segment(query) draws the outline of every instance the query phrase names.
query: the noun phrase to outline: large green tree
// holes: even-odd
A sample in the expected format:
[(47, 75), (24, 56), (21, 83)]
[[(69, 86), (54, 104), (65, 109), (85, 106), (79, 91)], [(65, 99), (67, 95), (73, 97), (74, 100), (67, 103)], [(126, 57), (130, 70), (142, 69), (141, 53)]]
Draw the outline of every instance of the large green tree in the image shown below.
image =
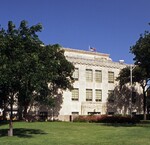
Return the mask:
[[(134, 54), (134, 58), (133, 59), (135, 62), (136, 67), (133, 71), (133, 82), (138, 82), (141, 86), (143, 90), (143, 105), (144, 119), (146, 119), (146, 112), (147, 102), (147, 98), (146, 94), (149, 87), (148, 83), (150, 79), (150, 45), (150, 35), (149, 31), (145, 31), (145, 33), (140, 35), (140, 37), (137, 41), (136, 44), (131, 47), (130, 50), (131, 53)], [(120, 74), (118, 78), (120, 81), (121, 85), (125, 84), (131, 80), (129, 80), (130, 74), (130, 68), (124, 68), (120, 73)]]
[(145, 31), (145, 33), (143, 35), (141, 34), (139, 39), (138, 40), (135, 45), (132, 46), (130, 50), (133, 55), (134, 53), (134, 57), (133, 60), (134, 60), (136, 65), (139, 65), (143, 70), (144, 68), (147, 78), (150, 78), (150, 66), (149, 68), (150, 64), (150, 33), (147, 31)]
[[(133, 82), (133, 85), (136, 85), (136, 83), (139, 83), (142, 88), (143, 92), (143, 108), (144, 120), (146, 120), (146, 113), (147, 103), (146, 98), (147, 100), (146, 96), (147, 92), (147, 87), (148, 81), (147, 76), (145, 70), (140, 67), (137, 65), (133, 67), (132, 66), (128, 66), (124, 68), (120, 71), (119, 76), (118, 75), (117, 79), (119, 82), (120, 87), (120, 91), (122, 90), (123, 86), (128, 85), (129, 88), (130, 86), (131, 91), (130, 89), (131, 93), (130, 93), (131, 95), (129, 96), (132, 96), (133, 86), (130, 85), (132, 85), (131, 82), (131, 78)], [(132, 99), (131, 97), (130, 102)], [(132, 77), (131, 75), (132, 72)]]
[[(144, 72), (144, 79), (143, 79), (147, 89), (148, 88), (148, 86), (149, 88), (148, 83), (150, 79), (150, 66), (149, 68), (150, 64), (150, 35), (149, 31), (145, 31), (145, 33), (143, 35), (141, 34), (139, 39), (138, 40), (135, 45), (132, 46), (130, 50), (133, 55), (134, 53), (134, 58), (135, 64), (139, 66), (142, 73), (143, 72)], [(144, 102), (144, 107), (145, 105), (144, 109), (145, 117), (144, 117), (146, 120), (146, 107), (147, 101), (146, 103), (147, 98), (146, 97), (146, 92), (147, 90), (146, 88), (144, 92), (143, 90)], [(141, 73), (139, 74), (140, 76), (141, 74)]]
[(54, 45), (48, 45), (44, 46), (42, 41), (38, 38), (37, 32), (41, 32), (42, 28), (41, 24), (39, 24), (29, 27), (26, 21), (21, 21), (20, 25), (17, 29), (12, 21), (8, 21), (8, 30), (1, 28), (0, 33), (0, 93), (0, 104), (3, 109), (7, 108), (8, 103), (9, 104), (11, 112), (10, 120), (12, 120), (12, 114), (14, 102), (18, 104), (19, 118), (26, 117), (28, 107), (33, 105), (35, 101), (41, 104), (45, 104), (49, 105), (53, 104), (53, 96), (57, 93), (58, 89), (71, 89), (73, 80), (72, 75), (74, 68), (73, 64), (66, 59), (64, 55), (64, 51), (58, 44)]

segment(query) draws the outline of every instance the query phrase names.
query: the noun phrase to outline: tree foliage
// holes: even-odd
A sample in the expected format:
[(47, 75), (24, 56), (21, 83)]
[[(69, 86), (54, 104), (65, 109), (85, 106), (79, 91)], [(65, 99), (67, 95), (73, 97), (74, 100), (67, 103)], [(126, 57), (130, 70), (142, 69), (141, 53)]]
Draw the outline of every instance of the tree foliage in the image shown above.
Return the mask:
[[(142, 35), (140, 35), (140, 37), (136, 43), (136, 44), (131, 47), (130, 50), (131, 53), (134, 54), (134, 59), (136, 67), (133, 70), (132, 76), (134, 84), (136, 82), (140, 84), (143, 90), (143, 105), (144, 119), (146, 119), (146, 114), (147, 100), (147, 96), (146, 96), (148, 88), (149, 88), (148, 83), (150, 79), (150, 45), (150, 33), (148, 31), (144, 31), (146, 32)], [(122, 69), (120, 73), (118, 78), (117, 79), (119, 80), (120, 86), (122, 86), (130, 82), (130, 73), (132, 68), (128, 67)]]
[(133, 55), (134, 53), (134, 57), (133, 61), (134, 60), (136, 65), (138, 65), (143, 69), (144, 69), (148, 79), (149, 77), (150, 79), (150, 66), (149, 68), (150, 64), (150, 33), (148, 31), (144, 31), (146, 32), (142, 35), (140, 35), (140, 37), (136, 43), (136, 44), (132, 46), (130, 50)]
[(12, 21), (9, 21), (7, 31), (3, 28), (0, 29), (0, 77), (1, 75), (0, 82), (0, 105), (4, 110), (7, 104), (12, 104), (16, 101), (18, 105), (19, 113), (26, 115), (28, 107), (34, 103), (35, 101), (41, 104), (49, 105), (53, 104), (53, 96), (57, 93), (58, 89), (71, 89), (73, 80), (72, 75), (74, 68), (73, 64), (66, 59), (64, 55), (64, 51), (58, 44), (52, 45), (48, 45), (44, 46), (43, 42), (39, 38), (37, 34), (39, 32), (43, 29), (41, 24), (34, 25), (29, 27), (27, 22), (23, 20), (18, 28), (14, 25)]
[(146, 109), (147, 105), (146, 98), (147, 87), (148, 81), (147, 76), (145, 70), (138, 66), (134, 66), (136, 67), (134, 69), (130, 67), (126, 66), (128, 67), (123, 68), (120, 72), (118, 77), (117, 78), (118, 82), (119, 80), (120, 90), (126, 85), (129, 84), (130, 88), (131, 86), (131, 90), (132, 92), (132, 87), (130, 83), (131, 83), (131, 71), (133, 71), (132, 73), (132, 77), (133, 85), (136, 85), (136, 83), (139, 83), (142, 88), (143, 92), (143, 106), (144, 118), (146, 121)]
[(136, 66), (132, 67), (134, 66), (128, 66), (122, 69), (119, 74), (117, 78), (117, 79), (119, 82), (120, 87), (121, 87), (126, 84), (130, 83), (131, 79), (131, 70), (132, 72), (132, 80), (134, 84), (137, 83), (138, 83), (142, 86), (140, 87), (145, 87), (147, 80), (147, 76), (145, 70), (140, 67), (137, 65)]

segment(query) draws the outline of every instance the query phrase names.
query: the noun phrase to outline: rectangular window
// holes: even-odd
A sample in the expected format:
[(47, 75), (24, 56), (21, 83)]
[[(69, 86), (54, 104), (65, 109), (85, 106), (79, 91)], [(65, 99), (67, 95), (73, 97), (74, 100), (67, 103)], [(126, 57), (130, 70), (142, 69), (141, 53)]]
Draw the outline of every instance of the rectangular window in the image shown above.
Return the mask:
[(74, 88), (72, 91), (72, 100), (77, 101), (79, 100), (79, 89), (78, 88)]
[(80, 79), (79, 78), (79, 69), (77, 68), (76, 67), (73, 74), (73, 78), (76, 80)]
[(97, 102), (102, 101), (102, 90), (96, 89), (95, 93), (96, 95), (95, 101)]
[(114, 83), (114, 72), (110, 72), (109, 70), (108, 75), (108, 83)]
[(79, 112), (72, 112), (72, 115), (79, 115)]
[(100, 115), (102, 113), (100, 112), (88, 112), (88, 115)]
[(86, 69), (86, 81), (88, 81), (92, 82), (93, 80), (93, 71), (90, 69)]
[(108, 101), (109, 103), (113, 103), (115, 99), (114, 98), (114, 91), (112, 90), (108, 90)]
[(86, 89), (86, 101), (92, 101), (93, 96), (92, 89)]
[(102, 71), (100, 70), (95, 70), (95, 81), (98, 82), (102, 82)]
[(114, 115), (114, 112), (108, 112), (108, 115)]

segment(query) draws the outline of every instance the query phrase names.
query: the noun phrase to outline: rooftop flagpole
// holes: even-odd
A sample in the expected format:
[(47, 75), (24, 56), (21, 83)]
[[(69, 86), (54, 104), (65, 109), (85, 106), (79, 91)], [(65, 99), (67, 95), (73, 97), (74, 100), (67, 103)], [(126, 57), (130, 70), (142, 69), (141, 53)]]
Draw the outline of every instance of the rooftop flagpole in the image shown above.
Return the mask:
[(89, 51), (94, 52), (96, 52), (96, 48), (89, 46)]

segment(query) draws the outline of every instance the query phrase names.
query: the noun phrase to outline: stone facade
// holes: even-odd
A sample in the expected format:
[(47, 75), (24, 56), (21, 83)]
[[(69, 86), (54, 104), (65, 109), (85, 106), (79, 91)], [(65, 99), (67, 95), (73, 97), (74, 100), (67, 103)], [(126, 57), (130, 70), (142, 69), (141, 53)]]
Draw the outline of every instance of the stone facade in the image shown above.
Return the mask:
[[(65, 55), (68, 60), (73, 63), (77, 71), (76, 77), (73, 86), (76, 90), (75, 99), (71, 97), (73, 97), (73, 92), (72, 92), (68, 90), (63, 92), (63, 103), (61, 104), (61, 108), (59, 112), (58, 119), (65, 120), (69, 119), (69, 115), (73, 115), (77, 114), (79, 115), (98, 114), (112, 114), (116, 113), (117, 110), (112, 108), (113, 107), (108, 107), (108, 102), (109, 92), (113, 92), (118, 83), (116, 79), (121, 69), (127, 66), (128, 65), (122, 62), (123, 61), (113, 62), (112, 60), (109, 56), (109, 54), (105, 54), (96, 52), (87, 51), (65, 48)], [(89, 101), (87, 98), (88, 93), (88, 90), (90, 90), (90, 94), (92, 94), (92, 99), (91, 97)], [(101, 77), (101, 81), (96, 75), (97, 72), (100, 72)], [(118, 113), (123, 113), (122, 108), (121, 108)], [(92, 77), (92, 80), (89, 81), (87, 77)], [(96, 96), (97, 95), (97, 97), (101, 97), (100, 99), (96, 99)], [(85, 71), (90, 71), (90, 73), (89, 74)], [(99, 94), (95, 93), (100, 92)], [(99, 81), (95, 80), (98, 79)]]

